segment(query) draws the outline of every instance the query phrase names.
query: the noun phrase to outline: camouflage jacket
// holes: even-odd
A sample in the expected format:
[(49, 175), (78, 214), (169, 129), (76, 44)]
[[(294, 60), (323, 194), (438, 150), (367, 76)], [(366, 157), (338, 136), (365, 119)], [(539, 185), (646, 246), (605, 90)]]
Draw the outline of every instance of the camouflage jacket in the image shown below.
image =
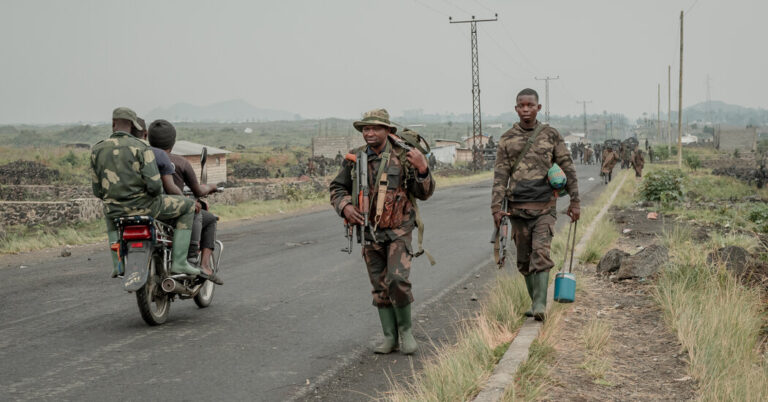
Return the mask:
[[(512, 167), (522, 151), (533, 131), (524, 129), (517, 123), (500, 137), (494, 171), (494, 179), (492, 191), (491, 209), (493, 213), (500, 211), (503, 199), (506, 195), (512, 209), (516, 204), (541, 205), (546, 205), (554, 200), (554, 191), (547, 181), (547, 174), (553, 163), (557, 163), (565, 173), (567, 179), (566, 188), (572, 202), (580, 202), (576, 174), (570, 154), (561, 136), (556, 129), (548, 125), (544, 125), (531, 147), (523, 158), (510, 179), (510, 174)], [(543, 124), (538, 121), (537, 125)]]
[(104, 201), (104, 212), (107, 217), (114, 218), (125, 215), (144, 214), (154, 215), (159, 209), (161, 204), (162, 184), (154, 154), (147, 142), (137, 138), (128, 133), (118, 131), (114, 133), (107, 139), (99, 142), (94, 145), (91, 152), (92, 184), (93, 194)]
[[(435, 187), (430, 170), (425, 177), (419, 177), (418, 172), (411, 166), (402, 166), (401, 157), (404, 150), (393, 145), (389, 165), (387, 169), (388, 181), (388, 193), (392, 188), (401, 187), (410, 195), (419, 200), (426, 200), (433, 194)], [(354, 163), (345, 159), (339, 172), (329, 187), (331, 204), (339, 216), (344, 217), (343, 208), (352, 203), (352, 194)], [(353, 155), (365, 149), (368, 154), (368, 175), (371, 218), (375, 213), (375, 197), (379, 187), (375, 184), (377, 174), (382, 158), (378, 155), (367, 146), (363, 146), (350, 151)], [(377, 228), (376, 233), (376, 239), (380, 241), (384, 239), (391, 241), (408, 234), (415, 228), (415, 212), (410, 202), (406, 200), (405, 210), (409, 211), (409, 215), (403, 221), (399, 227), (386, 229)], [(366, 232), (366, 239), (372, 240), (371, 236)]]

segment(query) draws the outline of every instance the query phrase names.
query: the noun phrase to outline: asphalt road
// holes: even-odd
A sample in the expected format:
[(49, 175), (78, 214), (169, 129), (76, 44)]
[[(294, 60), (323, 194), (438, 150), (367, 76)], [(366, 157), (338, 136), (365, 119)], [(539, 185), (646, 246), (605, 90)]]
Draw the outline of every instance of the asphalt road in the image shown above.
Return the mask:
[[(309, 385), (323, 380), (358, 352), (365, 350), (380, 331), (377, 315), (371, 304), (370, 287), (357, 243), (352, 256), (338, 251), (346, 244), (340, 219), (329, 210), (263, 222), (235, 225), (219, 230), (219, 239), (226, 243), (221, 272), (226, 285), (217, 288), (212, 307), (199, 310), (191, 300), (173, 302), (168, 323), (158, 327), (148, 327), (140, 318), (134, 295), (122, 291), (120, 280), (109, 279), (110, 264), (106, 250), (76, 249), (71, 257), (58, 257), (28, 264), (24, 269), (17, 266), (0, 268), (0, 400), (102, 400), (106, 399), (227, 400), (288, 400), (298, 395)], [(489, 259), (491, 226), (489, 210), (489, 182), (440, 190), (421, 206), (427, 229), (425, 244), (439, 262), (432, 268), (424, 257), (414, 260), (411, 276), (417, 303), (440, 295)], [(600, 187), (595, 166), (579, 167), (580, 191), (585, 195)]]

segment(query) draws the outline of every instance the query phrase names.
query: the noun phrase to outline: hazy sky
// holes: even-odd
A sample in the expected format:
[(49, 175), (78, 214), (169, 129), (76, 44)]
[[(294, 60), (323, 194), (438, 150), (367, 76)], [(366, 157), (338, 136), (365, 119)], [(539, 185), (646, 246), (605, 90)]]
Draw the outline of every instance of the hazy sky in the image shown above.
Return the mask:
[(706, 75), (711, 75), (711, 99), (753, 107), (768, 108), (768, 53), (763, 42), (768, 38), (768, 0), (361, 0), (73, 1), (0, 0), (0, 123), (42, 123), (108, 120), (113, 107), (127, 105), (142, 114), (156, 107), (185, 102), (201, 105), (241, 98), (257, 107), (290, 111), (306, 117), (354, 117), (373, 107), (386, 107), (394, 114), (419, 107), (428, 112), (471, 113), (471, 86), (469, 24), (448, 24), (448, 18), (488, 17), (497, 11), (500, 21), (478, 24), (483, 113), (494, 114), (512, 110), (515, 92), (530, 86), (543, 93), (544, 83), (533, 76), (560, 75), (550, 86), (552, 114), (581, 114), (577, 100), (591, 100), (589, 112), (623, 112), (635, 118), (645, 112), (656, 114), (657, 84), (662, 83), (662, 110), (666, 110), (667, 64), (672, 64), (673, 110), (676, 102), (679, 50), (679, 12), (691, 9), (685, 18), (684, 107), (706, 99)]

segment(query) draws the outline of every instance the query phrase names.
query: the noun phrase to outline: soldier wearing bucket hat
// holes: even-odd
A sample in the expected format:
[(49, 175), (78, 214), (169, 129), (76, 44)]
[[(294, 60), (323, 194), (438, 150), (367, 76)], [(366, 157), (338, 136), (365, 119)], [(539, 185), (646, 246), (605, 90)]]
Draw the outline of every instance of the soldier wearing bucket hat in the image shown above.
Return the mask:
[[(331, 203), (338, 214), (352, 224), (365, 226), (362, 252), (372, 287), (373, 305), (377, 307), (385, 340), (374, 349), (375, 353), (389, 353), (399, 348), (403, 354), (411, 354), (417, 351), (417, 344), (412, 332), (411, 315), (411, 304), (413, 300), (409, 278), (411, 260), (414, 254), (411, 244), (413, 228), (420, 222), (415, 199), (426, 200), (433, 194), (435, 186), (425, 156), (417, 149), (406, 150), (389, 138), (398, 128), (390, 122), (388, 112), (384, 109), (375, 109), (364, 114), (362, 119), (353, 123), (353, 127), (362, 133), (367, 144), (351, 151), (329, 188)], [(369, 225), (364, 224), (365, 218), (353, 201), (353, 172), (358, 162), (367, 157), (369, 200)]]
[[(558, 131), (547, 124), (539, 122), (536, 117), (541, 108), (537, 92), (531, 89), (524, 89), (517, 94), (515, 110), (521, 120), (500, 137), (494, 171), (494, 179), (492, 191), (491, 210), (495, 226), (499, 227), (504, 215), (510, 218), (512, 234), (517, 250), (517, 269), (524, 276), (529, 295), (532, 301), (532, 309), (525, 314), (541, 321), (545, 318), (549, 270), (555, 265), (550, 256), (550, 251), (556, 217), (556, 196), (557, 186), (562, 186), (571, 199), (567, 212), (573, 222), (580, 218), (579, 196), (576, 173), (571, 155)], [(507, 210), (501, 210), (506, 197)]]

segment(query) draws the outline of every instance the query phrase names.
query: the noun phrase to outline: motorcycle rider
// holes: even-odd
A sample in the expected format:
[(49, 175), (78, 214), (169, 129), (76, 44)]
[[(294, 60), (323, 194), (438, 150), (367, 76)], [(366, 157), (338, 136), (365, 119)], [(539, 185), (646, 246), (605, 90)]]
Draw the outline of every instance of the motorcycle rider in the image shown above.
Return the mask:
[[(217, 191), (216, 185), (200, 184), (189, 161), (179, 155), (175, 155), (171, 153), (176, 141), (176, 131), (174, 126), (166, 120), (156, 120), (150, 124), (148, 139), (151, 146), (163, 151), (174, 165), (174, 171), (171, 177), (176, 188), (182, 188), (186, 184), (196, 197), (202, 197), (213, 193)], [(210, 266), (210, 258), (213, 251), (216, 234), (216, 227), (217, 217), (205, 208), (204, 209), (201, 201), (195, 200), (195, 216), (192, 228), (192, 238), (190, 244), (190, 255), (195, 255), (200, 248), (201, 252), (201, 271), (207, 275), (209, 280), (219, 285), (223, 284), (222, 280), (214, 273)]]
[[(161, 220), (177, 219), (173, 240), (171, 272), (180, 274), (201, 275), (200, 270), (190, 265), (186, 258), (194, 215), (194, 202), (182, 196), (163, 195), (161, 179), (153, 151), (146, 142), (130, 134), (132, 128), (141, 130), (135, 111), (125, 107), (118, 107), (113, 111), (112, 122), (112, 136), (97, 143), (92, 148), (91, 157), (92, 179), (92, 191), (95, 196), (103, 200), (105, 218), (110, 245), (118, 241), (118, 234), (113, 220), (122, 216), (141, 215), (148, 215)], [(113, 263), (113, 278), (121, 274), (118, 269), (118, 257), (116, 251), (111, 251)]]

